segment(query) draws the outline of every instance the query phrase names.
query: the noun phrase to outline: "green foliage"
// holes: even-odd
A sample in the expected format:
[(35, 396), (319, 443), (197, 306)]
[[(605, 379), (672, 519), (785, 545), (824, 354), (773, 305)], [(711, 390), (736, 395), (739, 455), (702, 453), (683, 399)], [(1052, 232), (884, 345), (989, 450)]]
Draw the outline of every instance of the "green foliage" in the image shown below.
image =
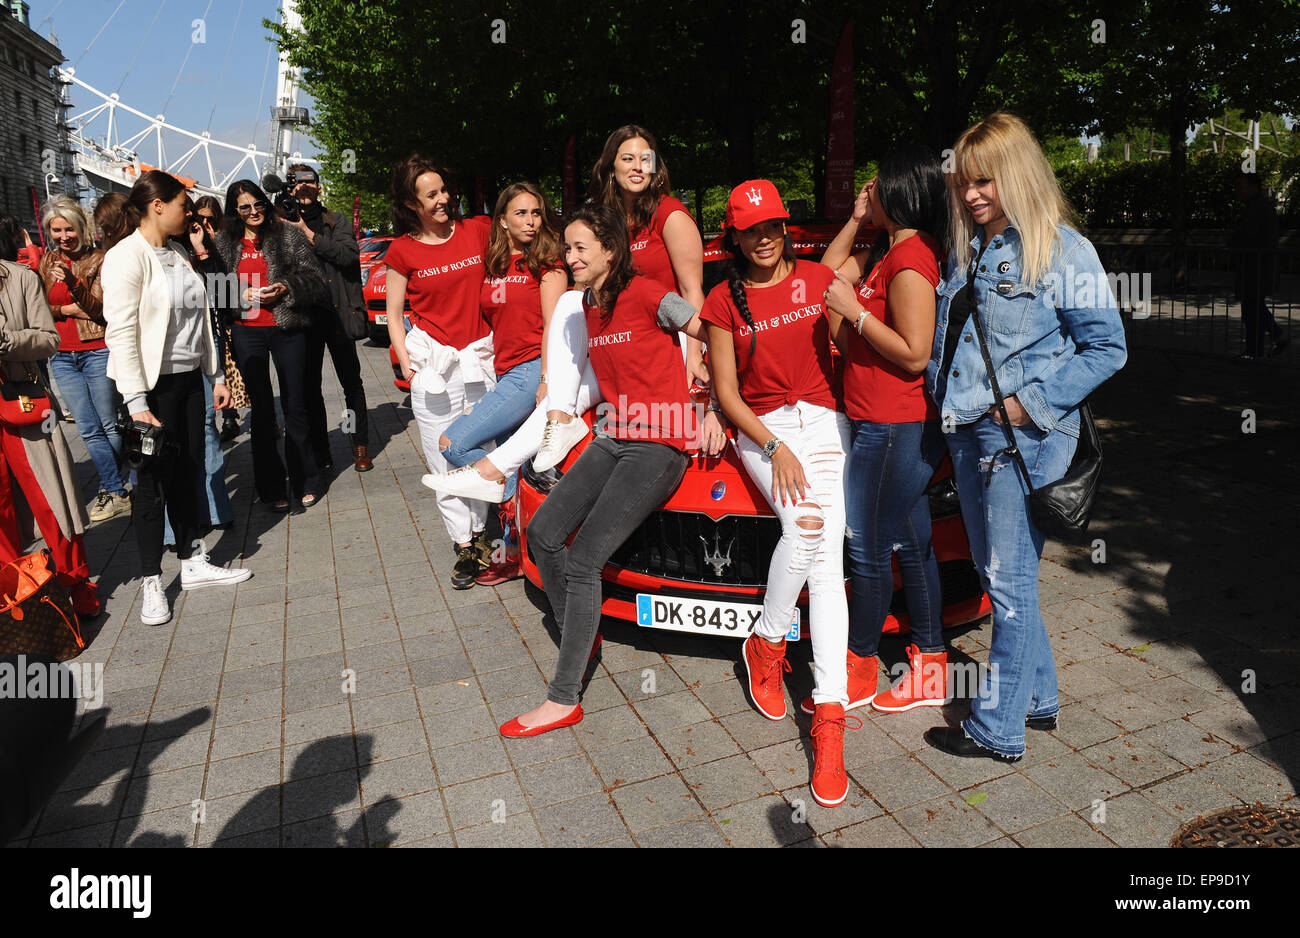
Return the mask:
[[(1172, 175), (1168, 158), (1153, 160), (1099, 160), (1093, 163), (1072, 164), (1056, 171), (1063, 189), (1082, 217), (1086, 228), (1138, 227), (1167, 228), (1172, 224), (1168, 206)], [(1187, 226), (1199, 228), (1231, 228), (1241, 209), (1234, 196), (1235, 176), (1240, 173), (1240, 156), (1201, 154), (1188, 159), (1185, 213)], [(1295, 191), (1300, 159), (1263, 153), (1257, 156), (1257, 169), (1265, 186), (1274, 191)]]
[[(906, 0), (865, 8), (856, 0), (729, 0), (720, 4), (662, 0), (654, 4), (531, 3), (497, 0), (486, 6), (441, 0), (317, 0), (300, 6), (302, 29), (290, 34), (277, 24), (265, 24), (303, 73), (304, 85), (316, 100), (309, 132), (322, 154), (331, 207), (348, 212), (359, 194), (366, 225), (387, 225), (391, 168), (415, 149), (454, 167), (462, 192), (491, 198), (514, 179), (538, 179), (556, 200), (566, 143), (576, 137), (580, 194), (606, 134), (626, 122), (641, 123), (655, 132), (679, 194), (701, 193), (705, 228), (718, 225), (729, 188), (747, 178), (770, 176), (788, 198), (820, 202), (832, 60), (844, 23), (854, 18), (855, 124), (859, 185), (870, 161), (898, 142), (918, 140), (942, 150), (973, 120), (999, 108), (1019, 112), (1045, 141), (1052, 164), (1084, 187), (1079, 196), (1092, 204), (1088, 185), (1114, 186), (1115, 207), (1093, 209), (1105, 216), (1150, 215), (1153, 190), (1173, 200), (1182, 185), (1181, 151), (1172, 158), (1174, 186), (1155, 168), (1124, 170), (1157, 188), (1145, 193), (1086, 166), (1078, 134), (1104, 132), (1103, 158), (1122, 154), (1122, 134), (1155, 126), (1162, 150), (1172, 137), (1180, 150), (1185, 130), (1232, 102), (1249, 109), (1295, 114), (1300, 108), (1300, 0), (1228, 5), (1210, 0), (1096, 0), (1084, 10), (1075, 0), (1044, 0), (1024, 5), (998, 0)], [(791, 41), (796, 19), (804, 24), (805, 42)], [(1105, 43), (1095, 42), (1097, 19), (1106, 22)], [(355, 157), (354, 172), (344, 172), (347, 153)]]

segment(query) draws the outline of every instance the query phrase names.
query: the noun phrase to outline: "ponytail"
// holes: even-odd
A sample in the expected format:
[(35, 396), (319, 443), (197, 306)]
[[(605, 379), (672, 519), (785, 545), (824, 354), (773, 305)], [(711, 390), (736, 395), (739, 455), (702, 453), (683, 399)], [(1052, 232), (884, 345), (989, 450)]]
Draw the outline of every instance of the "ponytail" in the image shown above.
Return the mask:
[(728, 284), (732, 301), (751, 330), (750, 359), (752, 363), (757, 341), (754, 321), (748, 305), (746, 294), (738, 263), (734, 261), (727, 265), (726, 271)]
[(160, 200), (166, 203), (171, 202), (177, 194), (186, 191), (186, 187), (176, 177), (160, 170), (150, 170), (143, 173), (133, 186), (122, 209), (131, 230), (138, 228), (143, 221), (153, 200)]

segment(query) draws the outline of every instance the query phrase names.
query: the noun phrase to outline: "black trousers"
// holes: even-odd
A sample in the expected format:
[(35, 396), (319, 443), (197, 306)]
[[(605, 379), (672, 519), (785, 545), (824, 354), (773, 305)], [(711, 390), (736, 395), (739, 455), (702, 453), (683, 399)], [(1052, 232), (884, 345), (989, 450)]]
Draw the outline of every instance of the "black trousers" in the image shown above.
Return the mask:
[(322, 388), (324, 351), (328, 348), (349, 414), (345, 415), (344, 430), (350, 432), (351, 446), (368, 445), (367, 406), (360, 364), (356, 349), (356, 342), (345, 334), (337, 316), (332, 311), (321, 315), (322, 322), (308, 332), (304, 382), (312, 448), (318, 465), (330, 461), (329, 430)]
[[(307, 493), (321, 494), (317, 468), (310, 443), (304, 388), (304, 380), (307, 340), (305, 330), (237, 325), (233, 327), (234, 353), (251, 401), (254, 480), (258, 497), (266, 503), (286, 498), (286, 464), (292, 497), (298, 498)], [(281, 461), (276, 430), (275, 398), (270, 378), (270, 365), (273, 360), (276, 368), (285, 433), (285, 459)]]
[(144, 576), (160, 575), (164, 535), (164, 509), (170, 512), (178, 557), (183, 560), (191, 558), (199, 531), (195, 480), (206, 477), (205, 462), (204, 421), (207, 389), (200, 371), (196, 370), (161, 375), (147, 397), (150, 412), (162, 423), (165, 436), (164, 452), (141, 468), (132, 503), (132, 519)]
[[(547, 699), (565, 705), (578, 704), (582, 677), (600, 622), (602, 599), (601, 571), (609, 558), (663, 501), (675, 491), (689, 464), (689, 457), (682, 451), (657, 442), (624, 441), (597, 436), (547, 496), (528, 526), (528, 536), (540, 576), (561, 633), (560, 653)], [(571, 546), (566, 546), (567, 537), (579, 528)]]

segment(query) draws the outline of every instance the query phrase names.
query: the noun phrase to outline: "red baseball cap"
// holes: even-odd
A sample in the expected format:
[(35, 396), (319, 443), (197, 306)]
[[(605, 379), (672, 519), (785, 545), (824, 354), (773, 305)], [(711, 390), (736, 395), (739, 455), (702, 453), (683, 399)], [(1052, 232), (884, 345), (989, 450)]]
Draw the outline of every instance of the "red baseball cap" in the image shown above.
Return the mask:
[(786, 219), (790, 217), (784, 206), (777, 188), (771, 181), (764, 179), (746, 181), (733, 189), (727, 201), (724, 223), (725, 228), (747, 229), (757, 224), (774, 219)]

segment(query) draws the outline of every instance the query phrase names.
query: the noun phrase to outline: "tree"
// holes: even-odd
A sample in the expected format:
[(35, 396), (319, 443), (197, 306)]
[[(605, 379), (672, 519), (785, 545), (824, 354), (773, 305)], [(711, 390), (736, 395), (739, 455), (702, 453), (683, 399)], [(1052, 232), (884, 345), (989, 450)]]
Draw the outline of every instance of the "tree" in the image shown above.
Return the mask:
[(1115, 134), (1136, 123), (1163, 129), (1169, 139), (1170, 215), (1176, 239), (1186, 230), (1187, 131), (1221, 110), (1230, 102), (1249, 110), (1300, 111), (1300, 4), (1295, 0), (1273, 0), (1267, 3), (1220, 3), (1213, 0), (1144, 0), (1134, 3), (1116, 2), (1112, 8), (1123, 17), (1108, 24), (1107, 56), (1097, 83), (1098, 99), (1109, 103), (1094, 112), (1096, 130)]

